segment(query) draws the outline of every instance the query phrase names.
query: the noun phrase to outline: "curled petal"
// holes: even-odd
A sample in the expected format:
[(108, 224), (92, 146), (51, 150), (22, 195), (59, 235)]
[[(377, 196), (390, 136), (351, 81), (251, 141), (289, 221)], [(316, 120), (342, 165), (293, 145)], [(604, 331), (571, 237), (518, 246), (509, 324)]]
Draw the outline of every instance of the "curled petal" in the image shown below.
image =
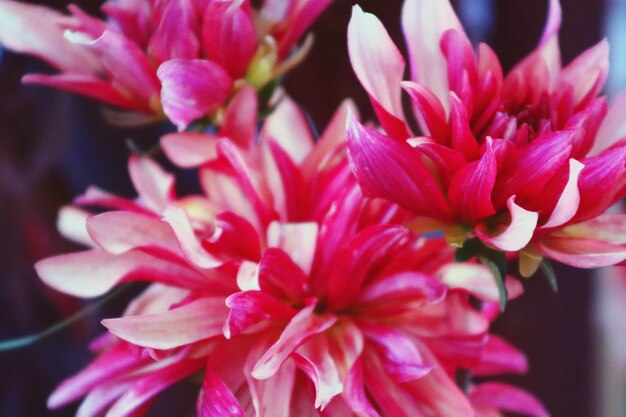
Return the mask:
[(328, 329), (337, 321), (337, 317), (329, 314), (325, 315), (319, 315), (314, 312), (315, 306), (304, 307), (296, 316), (295, 315), (283, 331), (278, 341), (271, 346), (262, 356), (257, 362), (251, 374), (255, 379), (265, 379), (270, 377), (276, 373), (284, 361), (303, 343), (311, 337)]
[(557, 227), (567, 222), (573, 218), (579, 207), (580, 199), (580, 195), (578, 187), (578, 180), (580, 173), (584, 167), (584, 165), (574, 159), (570, 159), (569, 174), (568, 180), (555, 207), (552, 212), (548, 220), (541, 228)]
[(228, 315), (228, 309), (222, 297), (208, 297), (196, 300), (175, 309), (162, 313), (123, 317), (114, 319), (106, 319), (101, 322), (111, 332), (120, 338), (137, 345), (157, 349), (169, 349), (190, 344), (202, 340), (223, 334), (223, 327)]
[(244, 332), (249, 328), (256, 324), (266, 320), (288, 320), (295, 315), (295, 310), (287, 305), (282, 303), (275, 298), (262, 291), (244, 291), (229, 296), (226, 300), (226, 305), (231, 309), (227, 320), (224, 326), (224, 334), (226, 338), (230, 338)]
[(193, 121), (207, 115), (224, 103), (232, 88), (232, 80), (222, 67), (211, 61), (200, 60), (172, 59), (161, 64), (156, 72), (162, 84), (161, 97), (164, 112), (171, 121), (182, 131)]
[(499, 234), (494, 236), (489, 233), (486, 225), (483, 223), (478, 224), (474, 229), (474, 233), (484, 242), (491, 246), (504, 251), (514, 252), (522, 249), (529, 243), (533, 236), (538, 220), (538, 213), (526, 210), (515, 204), (515, 195), (508, 199), (507, 204), (511, 219), (510, 224)]
[(189, 261), (200, 268), (215, 268), (223, 263), (211, 255), (202, 247), (192, 228), (189, 218), (186, 212), (182, 207), (174, 206), (170, 206), (164, 211), (163, 220), (170, 225), (175, 234), (181, 249)]
[(315, 408), (319, 408), (322, 410), (327, 406), (331, 399), (343, 391), (343, 387), (335, 361), (329, 349), (328, 341), (325, 334), (320, 334), (298, 348), (293, 357), (295, 362), (300, 369), (305, 372), (314, 384), (316, 389)]
[(587, 221), (568, 226), (564, 231), (570, 236), (596, 239), (617, 244), (626, 244), (626, 214), (605, 214)]

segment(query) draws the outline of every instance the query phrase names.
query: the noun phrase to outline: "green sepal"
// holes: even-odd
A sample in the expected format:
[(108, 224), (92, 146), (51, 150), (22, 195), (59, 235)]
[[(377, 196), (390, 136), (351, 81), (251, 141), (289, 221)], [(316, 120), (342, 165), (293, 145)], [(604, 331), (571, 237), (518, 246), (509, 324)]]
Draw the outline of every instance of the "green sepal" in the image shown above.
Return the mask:
[(550, 263), (548, 259), (544, 258), (541, 262), (539, 267), (542, 272), (546, 278), (553, 292), (556, 294), (558, 293), (558, 284), (556, 275), (551, 263)]
[(508, 292), (506, 288), (505, 282), (506, 272), (506, 263), (494, 262), (494, 260), (488, 258), (483, 256), (478, 257), (482, 263), (488, 268), (494, 278), (496, 284), (498, 289), (499, 301), (501, 313), (505, 311), (508, 299)]

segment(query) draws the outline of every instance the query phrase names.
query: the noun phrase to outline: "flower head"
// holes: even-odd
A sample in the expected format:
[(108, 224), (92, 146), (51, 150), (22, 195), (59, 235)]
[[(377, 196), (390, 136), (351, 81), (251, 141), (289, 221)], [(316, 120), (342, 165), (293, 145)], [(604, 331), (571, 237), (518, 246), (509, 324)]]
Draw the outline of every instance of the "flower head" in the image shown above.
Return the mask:
[[(59, 386), (48, 402), (54, 408), (85, 396), (78, 413), (82, 416), (121, 416), (142, 415), (158, 394), (179, 380), (202, 374), (196, 413), (202, 417), (320, 415), (324, 416), (475, 415), (477, 411), (518, 411), (535, 417), (547, 415), (539, 403), (523, 391), (504, 385), (468, 384), (466, 394), (454, 382), (455, 374), (465, 369), (483, 377), (508, 372), (525, 372), (525, 357), (505, 342), (488, 333), (490, 322), (497, 316), (498, 290), (487, 269), (478, 264), (452, 264), (452, 250), (440, 239), (425, 239), (395, 223), (405, 214), (392, 204), (364, 200), (349, 168), (344, 134), (333, 127), (345, 125), (348, 112), (342, 107), (321, 140), (306, 152), (284, 148), (271, 124), (296, 108), (287, 100), (267, 122), (264, 136), (259, 142), (237, 145), (227, 139), (196, 137), (201, 149), (213, 149), (200, 160), (206, 194), (184, 197), (173, 195), (172, 178), (147, 159), (131, 158), (131, 174), (141, 197), (134, 201), (91, 190), (77, 203), (113, 207), (117, 210), (86, 217), (75, 228), (66, 216), (62, 229), (87, 242), (93, 249), (43, 260), (35, 267), (44, 281), (62, 291), (85, 298), (98, 295), (125, 281), (146, 281), (152, 284), (130, 304), (123, 316), (102, 321), (110, 333), (93, 344), (98, 356), (88, 367)], [(185, 134), (166, 138), (169, 155), (180, 162), (198, 163), (197, 154), (182, 152), (181, 145), (190, 138)], [(512, 297), (522, 293), (520, 283), (509, 277), (506, 284)], [(298, 135), (305, 131), (305, 125), (294, 123), (286, 130)], [(497, 392), (498, 402), (484, 392)], [(470, 300), (482, 300), (478, 310)], [(301, 180), (307, 187), (295, 187)]]
[[(539, 46), (504, 76), (497, 55), (484, 43), (474, 51), (449, 3), (406, 0), (403, 11), (403, 24), (411, 66), (411, 81), (402, 81), (405, 61), (377, 19), (355, 7), (348, 31), (350, 55), (354, 70), (370, 97), (384, 133), (352, 121), (348, 123), (349, 147), (353, 168), (366, 195), (393, 201), (418, 216), (411, 225), (418, 229), (443, 229), (449, 241), (460, 246), (469, 237), (477, 237), (487, 246), (506, 252), (521, 253), (521, 269), (524, 276), (533, 274), (544, 256), (578, 267), (594, 267), (618, 263), (626, 258), (625, 235), (610, 226), (624, 223), (623, 215), (610, 216), (601, 214), (626, 194), (626, 141), (622, 140), (622, 95), (607, 109), (606, 98), (597, 96), (605, 81), (608, 68), (608, 44), (602, 40), (562, 69), (557, 37), (562, 12), (557, 0), (551, 1), (547, 24)], [(421, 134), (411, 133), (400, 103), (402, 88), (409, 94)]]
[(106, 22), (92, 17), (75, 6), (69, 6), (71, 15), (66, 16), (45, 8), (4, 0), (0, 4), (0, 42), (9, 49), (41, 57), (61, 72), (56, 75), (29, 74), (23, 80), (73, 91), (117, 107), (142, 113), (157, 118), (164, 114), (181, 130), (197, 119), (208, 118), (218, 126), (230, 98), (246, 84), (260, 90), (301, 60), (310, 46), (310, 41), (290, 57), (289, 54), (311, 23), (329, 4), (331, 0), (265, 1), (258, 10), (253, 9), (249, 0), (210, 0), (142, 1), (110, 0), (101, 7), (107, 17)]

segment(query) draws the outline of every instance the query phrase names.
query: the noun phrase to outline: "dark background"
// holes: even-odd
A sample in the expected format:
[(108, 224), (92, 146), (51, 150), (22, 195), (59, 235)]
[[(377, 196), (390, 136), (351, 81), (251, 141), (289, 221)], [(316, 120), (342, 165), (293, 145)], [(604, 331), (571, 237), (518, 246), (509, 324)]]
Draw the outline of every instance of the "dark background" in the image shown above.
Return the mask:
[[(70, 94), (36, 86), (21, 86), (19, 80), (24, 73), (50, 71), (42, 62), (3, 51), (0, 62), (0, 275), (0, 339), (37, 332), (80, 308), (81, 302), (48, 289), (36, 277), (31, 264), (44, 257), (76, 248), (60, 238), (54, 228), (57, 209), (91, 184), (128, 196), (133, 195), (126, 171), (126, 138), (132, 138), (146, 148), (156, 142), (160, 132), (172, 128), (166, 125), (139, 129), (112, 128), (102, 121), (97, 104)], [(497, 321), (495, 330), (526, 352), (531, 363), (528, 375), (510, 380), (525, 387), (540, 398), (555, 417), (596, 417), (592, 404), (593, 348), (590, 308), (593, 292), (592, 279), (579, 271), (563, 267), (558, 269), (560, 293), (553, 295), (546, 282), (539, 278), (525, 281), (526, 295), (509, 305), (505, 316)], [(45, 410), (45, 399), (57, 383), (85, 365), (91, 356), (86, 349), (87, 342), (101, 331), (98, 322), (103, 317), (119, 314), (125, 299), (84, 321), (36, 345), (14, 352), (0, 353), (0, 417), (73, 416), (75, 406), (55, 411)], [(352, 96), (367, 119), (373, 116), (368, 100), (354, 77), (347, 57), (345, 33), (353, 1), (337, 0), (315, 25), (316, 45), (305, 63), (288, 76), (285, 85), (290, 94), (302, 104), (318, 127), (323, 127), (343, 98)], [(470, 36), (479, 35), (496, 50), (506, 70), (535, 46), (541, 34), (546, 8), (546, 0), (505, 1), (495, 0), (491, 10), (463, 14)], [(564, 63), (600, 39), (603, 1), (563, 0), (564, 22), (560, 32)], [(399, 23), (401, 0), (364, 0), (359, 2), (364, 10), (376, 14), (383, 22), (398, 45), (402, 45)], [(483, 2), (465, 0), (463, 11), (472, 12)], [(94, 14), (98, 11), (89, 0), (76, 2)], [(50, 1), (50, 5), (63, 9), (65, 1)]]

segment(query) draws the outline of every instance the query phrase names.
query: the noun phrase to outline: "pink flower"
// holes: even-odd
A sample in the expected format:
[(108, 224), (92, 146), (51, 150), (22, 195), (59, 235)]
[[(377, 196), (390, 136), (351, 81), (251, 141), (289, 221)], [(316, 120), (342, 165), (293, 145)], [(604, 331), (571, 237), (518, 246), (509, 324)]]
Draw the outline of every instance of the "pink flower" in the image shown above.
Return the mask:
[[(133, 157), (128, 165), (140, 198), (131, 201), (93, 189), (77, 200), (79, 204), (108, 207), (116, 210), (89, 216), (75, 208), (66, 208), (60, 222), (63, 231), (93, 248), (86, 251), (58, 256), (41, 261), (35, 267), (43, 280), (61, 291), (81, 297), (95, 297), (126, 281), (146, 281), (152, 284), (130, 304), (122, 317), (102, 321), (110, 333), (92, 345), (99, 356), (80, 373), (61, 384), (48, 400), (53, 409), (85, 396), (78, 416), (138, 416), (146, 412), (155, 397), (176, 382), (204, 372), (196, 413), (203, 417), (244, 416), (288, 417), (292, 415), (347, 416), (455, 415), (473, 417), (478, 412), (518, 411), (535, 417), (548, 415), (540, 404), (522, 391), (503, 385), (469, 384), (467, 395), (453, 382), (456, 371), (468, 370), (481, 377), (526, 370), (526, 359), (514, 348), (488, 332), (490, 323), (497, 315), (499, 292), (487, 269), (477, 264), (452, 264), (452, 251), (441, 239), (425, 239), (389, 221), (404, 220), (404, 213), (393, 205), (378, 201), (364, 201), (349, 167), (343, 130), (348, 112), (344, 105), (316, 144), (307, 141), (310, 134), (295, 105), (286, 99), (266, 122), (260, 140), (234, 144), (230, 139), (179, 134), (162, 139), (168, 155), (181, 164), (200, 165), (205, 194), (180, 197), (173, 193), (173, 178), (148, 159)], [(521, 294), (521, 284), (509, 277), (506, 282), (511, 297)], [(480, 310), (470, 304), (471, 296), (483, 301)], [(490, 390), (497, 393), (496, 401), (483, 395)], [(288, 132), (293, 141), (281, 142)]]
[[(626, 143), (624, 139), (624, 95), (619, 96), (608, 110), (605, 98), (597, 96), (606, 78), (608, 45), (602, 41), (582, 54), (565, 68), (561, 67), (557, 35), (562, 13), (558, 0), (551, 1), (547, 24), (539, 46), (504, 77), (497, 56), (487, 45), (481, 44), (475, 54), (449, 3), (445, 1), (406, 0), (403, 11), (403, 24), (411, 66), (411, 81), (402, 81), (405, 62), (378, 19), (356, 7), (348, 30), (350, 56), (354, 70), (370, 97), (385, 133), (362, 125), (354, 120), (349, 122), (349, 147), (353, 168), (365, 193), (395, 202), (418, 217), (410, 225), (418, 230), (443, 229), (450, 243), (461, 246), (467, 238), (476, 237), (489, 247), (520, 254), (522, 275), (531, 276), (545, 257), (583, 268), (616, 264), (626, 259), (625, 215), (603, 215), (606, 209), (626, 194)], [(402, 88), (409, 94), (421, 133), (416, 136), (409, 128), (400, 103)]]
[(65, 16), (43, 7), (2, 0), (0, 4), (0, 43), (12, 50), (37, 56), (47, 61), (61, 72), (56, 75), (29, 74), (23, 80), (76, 92), (114, 106), (147, 114), (155, 118), (165, 115), (182, 131), (194, 120), (206, 118), (219, 125), (221, 116), (232, 94), (247, 84), (259, 90), (300, 61), (311, 44), (307, 42), (294, 56), (288, 56), (305, 31), (331, 0), (266, 1), (259, 10), (253, 10), (248, 0), (190, 0), (168, 1), (140, 0), (110, 0), (102, 6), (108, 20), (102, 21), (87, 15), (76, 6), (70, 6), (71, 16)]

